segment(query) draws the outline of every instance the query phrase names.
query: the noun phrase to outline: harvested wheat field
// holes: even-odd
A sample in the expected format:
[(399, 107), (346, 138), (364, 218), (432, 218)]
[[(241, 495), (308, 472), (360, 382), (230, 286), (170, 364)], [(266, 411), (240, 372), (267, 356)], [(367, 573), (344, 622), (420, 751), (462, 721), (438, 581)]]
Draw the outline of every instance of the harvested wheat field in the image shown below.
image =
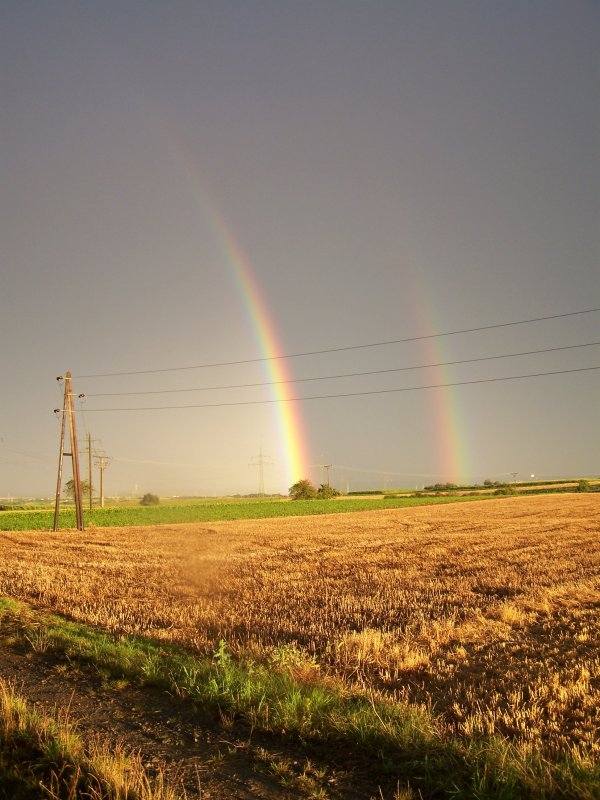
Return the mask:
[(274, 663), (295, 662), (306, 676), (335, 675), (347, 682), (431, 710), (446, 731), (463, 736), (498, 733), (522, 745), (532, 745), (550, 757), (566, 753), (593, 758), (599, 754), (600, 662), (598, 643), (600, 596), (600, 495), (582, 494), (502, 499), (470, 503), (325, 516), (184, 525), (59, 532), (0, 533), (0, 592), (113, 631), (134, 633), (179, 643), (194, 651), (211, 654), (223, 639), (232, 653)]

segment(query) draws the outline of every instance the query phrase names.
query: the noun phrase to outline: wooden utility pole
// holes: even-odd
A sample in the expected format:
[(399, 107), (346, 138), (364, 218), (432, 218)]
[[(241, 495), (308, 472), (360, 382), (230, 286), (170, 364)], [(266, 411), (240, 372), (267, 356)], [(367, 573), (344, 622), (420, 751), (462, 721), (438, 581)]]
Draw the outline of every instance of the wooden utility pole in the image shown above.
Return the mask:
[(96, 466), (98, 466), (100, 471), (100, 507), (103, 508), (104, 506), (104, 470), (108, 467), (108, 463), (111, 459), (105, 455), (97, 456)]
[(89, 484), (88, 488), (89, 494), (89, 510), (92, 511), (93, 496), (92, 481), (92, 464), (91, 433), (88, 431), (87, 438), (88, 462), (88, 480)]
[(88, 464), (89, 496), (89, 510), (92, 511), (93, 505), (93, 493), (92, 470), (92, 442), (100, 442), (100, 439), (92, 439), (89, 431), (86, 437), (87, 446)]
[[(67, 390), (65, 385), (64, 402), (62, 412), (61, 429), (59, 455), (59, 460), (57, 482), (55, 502), (54, 524), (53, 528), (56, 532), (58, 529), (60, 503), (60, 499), (62, 488), (62, 473), (64, 454), (64, 446), (66, 419), (68, 405), (67, 400)], [(62, 409), (54, 409), (55, 413), (60, 413)], [(58, 381), (63, 379), (59, 376)]]
[[(74, 495), (77, 530), (84, 530), (84, 523), (81, 492), (78, 447), (71, 378), (71, 373), (67, 371), (64, 378), (65, 388), (62, 415), (59, 460), (54, 520), (54, 531), (58, 530), (60, 503), (60, 497), (62, 489), (62, 473), (64, 456), (72, 457)], [(65, 433), (67, 416), (69, 420), (70, 452), (65, 452)], [(55, 413), (60, 413), (61, 409), (55, 409)], [(56, 380), (63, 381), (62, 375)]]

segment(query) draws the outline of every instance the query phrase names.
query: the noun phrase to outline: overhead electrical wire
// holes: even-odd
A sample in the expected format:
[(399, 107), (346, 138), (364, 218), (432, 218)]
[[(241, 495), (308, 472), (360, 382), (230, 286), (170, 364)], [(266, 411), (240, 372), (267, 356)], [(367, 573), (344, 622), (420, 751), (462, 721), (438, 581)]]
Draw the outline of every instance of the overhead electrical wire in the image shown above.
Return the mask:
[(143, 407), (102, 408), (88, 408), (87, 412), (112, 412), (190, 409), (272, 404), (282, 402), (290, 402), (373, 395), (396, 393), (429, 389), (445, 388), (525, 379), (538, 377), (559, 375), (591, 371), (600, 369), (600, 365), (596, 366), (529, 374), (465, 381), (390, 389), (372, 390), (311, 396), (267, 399), (263, 400), (239, 401), (186, 405)]
[(349, 466), (340, 464), (331, 465), (339, 472), (358, 472), (368, 474), (372, 474), (387, 476), (414, 477), (437, 477), (439, 473), (411, 473), (397, 472), (390, 470), (380, 470)]
[(129, 375), (152, 374), (227, 366), (231, 366), (269, 361), (280, 360), (338, 352), (349, 351), (417, 341), (502, 328), (598, 312), (600, 308), (593, 308), (584, 310), (495, 324), (481, 326), (465, 329), (408, 337), (391, 340), (343, 346), (331, 348), (266, 357), (174, 367), (104, 373), (73, 375), (78, 379), (84, 379)]
[(3, 451), (29, 459), (42, 462), (44, 463), (48, 463), (48, 459), (41, 457), (38, 455), (33, 455), (29, 453), (20, 451), (9, 447), (3, 446)]
[(184, 463), (163, 461), (151, 460), (131, 459), (114, 456), (112, 461), (123, 463), (129, 463), (153, 465), (158, 466), (179, 467), (183, 467), (199, 469), (223, 469), (228, 470), (231, 468), (227, 465), (218, 466), (194, 463)]
[(175, 389), (116, 392), (86, 393), (86, 397), (98, 397), (131, 396), (165, 394), (236, 389), (272, 386), (283, 384), (308, 382), (393, 373), (479, 362), (569, 350), (600, 345), (600, 341), (514, 353), (495, 355), (413, 366), (409, 366), (357, 372), (311, 377), (287, 379), (278, 381), (258, 382), (242, 384), (224, 385)]

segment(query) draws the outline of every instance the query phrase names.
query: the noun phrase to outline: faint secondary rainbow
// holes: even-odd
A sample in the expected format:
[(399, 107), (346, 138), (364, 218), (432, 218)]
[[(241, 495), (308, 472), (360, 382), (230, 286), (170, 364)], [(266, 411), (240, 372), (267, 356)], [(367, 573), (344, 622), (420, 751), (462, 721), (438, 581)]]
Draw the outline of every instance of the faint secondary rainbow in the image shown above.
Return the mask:
[(290, 388), (293, 384), (287, 383), (291, 378), (280, 344), (276, 327), (251, 264), (219, 208), (209, 195), (197, 172), (183, 155), (182, 148), (174, 147), (171, 141), (171, 153), (183, 168), (183, 172), (203, 215), (210, 226), (235, 279), (235, 283), (249, 318), (261, 355), (265, 359), (265, 368), (269, 379), (273, 384), (273, 397), (278, 401), (275, 405), (279, 439), (280, 456), (285, 469), (286, 488), (308, 475), (307, 438), (305, 434), (298, 401), (293, 400)]
[[(441, 482), (459, 482), (470, 481), (472, 477), (468, 453), (468, 441), (467, 428), (462, 418), (458, 390), (454, 387), (444, 387), (427, 391), (433, 413), (434, 423), (434, 445), (436, 449), (436, 471)], [(410, 281), (411, 297), (419, 327), (418, 336), (432, 336), (421, 341), (424, 363), (439, 363), (449, 360), (443, 337), (433, 337), (440, 329), (433, 321), (436, 317), (433, 301), (427, 297), (421, 280), (414, 277)], [(434, 367), (436, 374), (435, 383), (450, 383), (455, 379), (449, 366)]]

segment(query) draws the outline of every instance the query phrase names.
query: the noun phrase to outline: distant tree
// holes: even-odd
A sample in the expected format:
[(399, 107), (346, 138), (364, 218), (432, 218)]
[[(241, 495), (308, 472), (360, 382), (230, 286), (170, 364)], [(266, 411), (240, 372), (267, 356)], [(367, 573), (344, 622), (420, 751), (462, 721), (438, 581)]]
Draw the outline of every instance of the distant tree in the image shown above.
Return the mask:
[(494, 485), (493, 481), (489, 479), (485, 479), (483, 483), (484, 486), (486, 487), (490, 487)]
[(145, 506), (158, 505), (160, 501), (158, 495), (151, 493), (147, 493), (140, 499), (140, 505)]
[(317, 490), (313, 484), (307, 479), (301, 479), (289, 488), (289, 495), (293, 500), (306, 499), (311, 499), (317, 497)]
[(332, 487), (328, 484), (321, 484), (317, 492), (317, 497), (320, 499), (330, 499), (339, 496), (340, 492), (336, 489)]
[(458, 489), (459, 487), (457, 484), (448, 482), (450, 483), (438, 483), (431, 485), (423, 487), (429, 491), (446, 491)]
[[(75, 483), (73, 478), (65, 483), (63, 491), (68, 497), (74, 498), (75, 492)], [(80, 488), (82, 496), (89, 496), (90, 486), (89, 481), (83, 479), (80, 483)]]
[(581, 492), (587, 492), (591, 491), (591, 489), (590, 484), (588, 480), (583, 479), (578, 482), (578, 491)]
[(494, 495), (516, 495), (518, 492), (513, 486), (507, 485), (505, 486), (501, 486), (495, 490)]

